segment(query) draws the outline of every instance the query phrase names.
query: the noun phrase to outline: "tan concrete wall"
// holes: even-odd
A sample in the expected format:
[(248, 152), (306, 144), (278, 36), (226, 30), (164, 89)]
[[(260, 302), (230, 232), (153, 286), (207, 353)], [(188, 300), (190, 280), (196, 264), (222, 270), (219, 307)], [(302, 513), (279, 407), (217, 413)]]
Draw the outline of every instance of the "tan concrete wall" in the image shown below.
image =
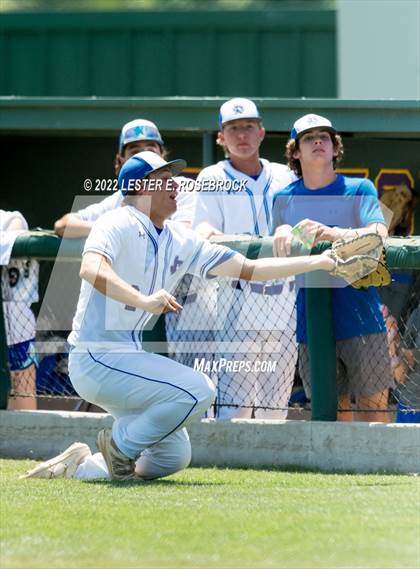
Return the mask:
[[(295, 421), (266, 421), (244, 420), (223, 421), (204, 420), (189, 429), (193, 450), (193, 464), (197, 466), (209, 465), (254, 467), (295, 465), (300, 467), (333, 470), (365, 472), (390, 471), (409, 473), (420, 471), (420, 425), (411, 425), (368, 423), (342, 423)], [(0, 456), (15, 458), (50, 458), (75, 441), (87, 442), (92, 450), (96, 449), (95, 438), (99, 428), (112, 425), (112, 418), (105, 414), (49, 411), (26, 412), (0, 411)]]

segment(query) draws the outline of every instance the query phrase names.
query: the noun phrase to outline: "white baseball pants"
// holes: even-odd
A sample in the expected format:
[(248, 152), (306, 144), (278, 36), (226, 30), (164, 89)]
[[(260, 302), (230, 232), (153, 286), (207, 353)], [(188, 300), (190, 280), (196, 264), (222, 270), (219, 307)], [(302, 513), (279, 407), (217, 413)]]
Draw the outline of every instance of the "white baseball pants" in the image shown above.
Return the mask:
[[(125, 455), (136, 460), (136, 471), (145, 480), (169, 475), (188, 466), (191, 456), (190, 442), (185, 427), (194, 420), (198, 420), (212, 403), (215, 396), (215, 387), (206, 375), (162, 356), (145, 352), (127, 353), (112, 352), (104, 353), (71, 351), (69, 358), (69, 371), (72, 384), (82, 398), (103, 408), (115, 418), (112, 430), (115, 443)], [(81, 464), (76, 472), (76, 478), (94, 478), (105, 476), (102, 456), (94, 455)]]

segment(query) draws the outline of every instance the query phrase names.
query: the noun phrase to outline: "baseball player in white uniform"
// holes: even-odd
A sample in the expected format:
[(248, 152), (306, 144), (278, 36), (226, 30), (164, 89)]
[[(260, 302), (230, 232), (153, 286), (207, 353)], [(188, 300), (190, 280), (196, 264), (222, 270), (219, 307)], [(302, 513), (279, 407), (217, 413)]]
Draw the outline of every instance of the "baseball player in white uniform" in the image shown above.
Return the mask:
[[(123, 126), (118, 140), (118, 151), (115, 157), (114, 169), (117, 176), (126, 160), (138, 153), (144, 151), (153, 151), (165, 159), (167, 154), (161, 134), (154, 122), (141, 118), (132, 120)], [(55, 222), (54, 228), (57, 234), (69, 238), (79, 238), (88, 236), (95, 221), (105, 213), (120, 207), (123, 201), (123, 196), (121, 192), (117, 191), (98, 202), (81, 209), (74, 213), (68, 213)], [(193, 181), (184, 177), (177, 177), (176, 180), (180, 187), (177, 197), (177, 209), (173, 216), (173, 220), (184, 223), (187, 227), (191, 227), (195, 204), (195, 192), (191, 190), (193, 186)], [(168, 344), (171, 347), (178, 338), (173, 326), (166, 325)], [(155, 325), (154, 321), (149, 324), (151, 329)]]
[(135, 155), (124, 164), (119, 175), (119, 184), (122, 191), (129, 190), (123, 207), (103, 215), (95, 224), (86, 242), (80, 271), (82, 283), (79, 301), (69, 342), (72, 346), (69, 362), (70, 378), (79, 395), (109, 411), (115, 419), (112, 429), (99, 431), (97, 442), (101, 454), (92, 456), (86, 444), (75, 443), (59, 456), (41, 464), (27, 473), (25, 477), (55, 478), (59, 477), (91, 478), (107, 476), (117, 480), (144, 480), (166, 476), (186, 467), (190, 462), (191, 448), (185, 426), (199, 419), (214, 399), (215, 387), (206, 375), (164, 357), (143, 351), (141, 343), (142, 331), (151, 314), (183, 309), (172, 294), (180, 278), (187, 273), (206, 278), (219, 276), (244, 279), (269, 280), (313, 270), (333, 270), (336, 264), (328, 254), (290, 259), (273, 258), (251, 261), (227, 248), (209, 243), (179, 223), (166, 220), (175, 212), (177, 185), (172, 178), (186, 165), (182, 159), (167, 162), (155, 153), (146, 151)]
[[(294, 339), (295, 317), (295, 305), (294, 278), (267, 283), (221, 282), (218, 293), (218, 322), (215, 342), (220, 346), (215, 358), (217, 362), (239, 360), (236, 371), (229, 371), (227, 367), (221, 367), (218, 376), (217, 418), (250, 417), (254, 406), (254, 417), (286, 419), (288, 402), (293, 385), (297, 356), (297, 346)], [(287, 166), (260, 158), (259, 149), (265, 133), (258, 108), (250, 99), (234, 98), (224, 103), (220, 109), (218, 143), (224, 147), (227, 158), (203, 170), (197, 178), (197, 201), (193, 227), (204, 237), (221, 234), (249, 234), (266, 236), (270, 234), (272, 221), (272, 199), (275, 192), (289, 185), (296, 178)], [(240, 360), (246, 364), (240, 370), (239, 365)]]
[[(32, 259), (12, 259), (7, 260), (7, 265), (3, 266), (1, 282), (6, 335), (9, 357), (9, 364), (11, 372), (12, 388), (8, 404), (8, 409), (21, 409), (32, 410), (36, 409), (36, 360), (34, 343), (36, 330), (35, 316), (31, 309), (31, 305), (38, 301), (38, 286), (39, 266), (38, 262)], [(6, 247), (8, 242), (6, 231), (13, 238), (17, 232), (28, 229), (28, 225), (21, 212), (0, 210), (0, 231), (2, 235), (1, 243)]]

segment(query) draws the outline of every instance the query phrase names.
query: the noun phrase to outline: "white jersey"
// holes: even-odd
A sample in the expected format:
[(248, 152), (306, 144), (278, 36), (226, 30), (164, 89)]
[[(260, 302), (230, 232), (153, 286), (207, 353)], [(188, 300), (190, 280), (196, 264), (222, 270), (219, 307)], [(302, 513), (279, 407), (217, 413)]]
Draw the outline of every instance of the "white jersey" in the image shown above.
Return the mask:
[(19, 229), (26, 230), (28, 229), (28, 225), (25, 219), (22, 214), (18, 211), (11, 211), (0, 209), (0, 231), (7, 231), (10, 225), (13, 220), (18, 219), (20, 224)]
[(22, 214), (17, 211), (8, 211), (0, 209), (0, 265), (4, 266), (9, 264), (14, 244), (18, 236), (28, 230), (28, 225)]
[(196, 192), (196, 204), (193, 228), (202, 222), (207, 222), (215, 228), (226, 234), (232, 234), (249, 233), (257, 235), (268, 235), (272, 228), (272, 204), (273, 194), (277, 191), (284, 188), (297, 178), (285, 165), (270, 162), (264, 159), (260, 159), (263, 168), (257, 180), (235, 169), (228, 160), (221, 161), (202, 170), (197, 179), (198, 187), (204, 180), (227, 181), (226, 188), (235, 180), (242, 182), (241, 191), (225, 189), (213, 192), (205, 191)]
[[(35, 335), (35, 318), (29, 306), (38, 301), (38, 286), (39, 266), (38, 262), (32, 259), (22, 258), (17, 259), (11, 258), (7, 265), (2, 267), (1, 285), (7, 342), (9, 346), (32, 339)], [(28, 224), (20, 212), (0, 210), (0, 232), (7, 232), (10, 224), (15, 218), (19, 219), (22, 230), (28, 230)]]
[[(121, 206), (124, 198), (122, 192), (117, 191), (99, 202), (77, 211), (77, 213), (82, 220), (88, 222), (94, 222), (105, 213), (113, 210)], [(192, 222), (195, 202), (195, 191), (180, 191), (177, 196), (177, 209), (171, 218), (173, 221)], [(180, 183), (180, 190), (184, 187), (190, 188), (191, 180), (184, 177), (174, 177), (175, 181)]]
[(2, 277), (1, 281), (2, 291), (2, 297), (4, 302), (12, 302), (23, 303), (29, 306), (39, 300), (38, 289), (39, 263), (32, 259), (14, 259), (12, 258), (7, 266), (2, 268)]
[[(96, 252), (108, 258), (115, 272), (124, 280), (148, 295), (164, 288), (169, 291), (174, 290), (180, 279), (187, 273), (205, 278), (212, 268), (236, 254), (225, 247), (212, 244), (200, 238), (196, 233), (173, 221), (166, 222), (160, 235), (148, 217), (132, 206), (127, 206), (105, 214), (95, 223), (86, 241), (84, 252)], [(77, 309), (73, 322), (73, 330), (69, 337), (69, 343), (83, 349), (89, 348), (110, 349), (114, 351), (141, 351), (141, 334), (152, 314), (107, 298), (91, 286), (87, 281), (83, 280)]]
[[(260, 159), (263, 169), (256, 180), (234, 168), (229, 160), (224, 160), (202, 170), (197, 179), (197, 187), (211, 187), (209, 182), (214, 181), (221, 191), (197, 191), (196, 205), (193, 228), (203, 221), (226, 234), (270, 235), (272, 228), (272, 203), (274, 193), (290, 184), (296, 178), (287, 166)], [(237, 319), (237, 329), (274, 329), (274, 325), (289, 321), (293, 303), (288, 301), (288, 310), (283, 309), (287, 298), (291, 298), (291, 291), (293, 287), (294, 277), (287, 279), (281, 279), (259, 284), (265, 295), (276, 295), (271, 304), (277, 303), (277, 309), (269, 308), (269, 302), (265, 301), (267, 312), (270, 316), (265, 319), (264, 326), (260, 321), (258, 313), (250, 309), (255, 302), (258, 285), (243, 282), (240, 289), (247, 293), (240, 296), (243, 306), (242, 317)], [(240, 189), (236, 191), (229, 189), (234, 181), (238, 181)], [(229, 287), (229, 284), (221, 283), (220, 292)], [(220, 302), (227, 303), (227, 299), (219, 293)], [(281, 301), (278, 291), (281, 286)], [(287, 286), (281, 285), (287, 282)]]

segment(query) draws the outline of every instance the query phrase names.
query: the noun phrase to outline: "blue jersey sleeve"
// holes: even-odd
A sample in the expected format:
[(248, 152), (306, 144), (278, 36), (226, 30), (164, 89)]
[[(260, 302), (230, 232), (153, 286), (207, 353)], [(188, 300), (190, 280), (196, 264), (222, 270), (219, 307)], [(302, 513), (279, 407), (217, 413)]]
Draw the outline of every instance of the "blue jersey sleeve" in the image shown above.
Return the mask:
[(364, 227), (373, 223), (380, 223), (385, 224), (385, 220), (381, 209), (380, 200), (379, 202), (377, 191), (373, 183), (369, 179), (364, 179), (359, 186), (357, 193), (360, 198), (359, 207), (359, 214), (360, 226)]

